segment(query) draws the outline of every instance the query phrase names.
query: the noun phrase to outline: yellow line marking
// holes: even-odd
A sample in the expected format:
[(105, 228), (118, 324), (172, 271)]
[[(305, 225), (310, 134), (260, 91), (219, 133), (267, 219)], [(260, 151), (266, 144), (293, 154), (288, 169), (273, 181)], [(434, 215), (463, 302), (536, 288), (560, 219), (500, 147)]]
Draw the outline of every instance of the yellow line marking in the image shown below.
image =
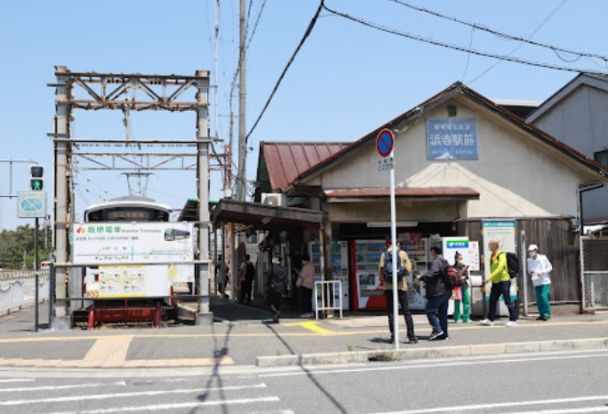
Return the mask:
[(126, 359), (128, 349), (133, 337), (127, 336), (119, 336), (117, 337), (106, 337), (97, 340), (87, 353), (83, 360), (82, 360), (84, 364), (94, 366), (121, 366)]
[[(21, 343), (55, 342), (68, 341), (97, 340), (107, 338), (112, 338), (125, 337), (137, 339), (142, 338), (142, 339), (195, 338), (222, 338), (227, 335), (223, 333), (193, 334), (178, 334), (165, 333), (161, 334), (149, 334), (117, 335), (75, 336), (39, 337), (27, 337), (0, 339), (0, 344)], [(386, 332), (386, 329), (377, 328), (364, 330), (355, 330), (333, 331), (317, 326), (324, 333), (307, 328), (310, 332), (293, 332), (279, 333), (278, 335), (284, 337), (304, 337), (316, 334), (322, 335), (349, 336), (363, 334), (369, 334)], [(580, 325), (578, 326), (599, 325), (603, 325), (608, 324), (608, 321), (570, 321), (568, 322), (536, 322), (524, 323), (520, 322), (516, 327), (507, 329), (542, 328)], [(474, 322), (467, 326), (461, 326), (454, 324), (450, 324), (450, 331), (479, 330), (506, 328), (503, 324), (498, 324), (491, 327), (487, 326), (481, 326)], [(250, 333), (232, 333), (228, 335), (231, 337), (248, 337), (252, 338), (259, 337), (276, 337), (278, 334), (265, 332), (254, 332)], [(430, 330), (430, 327), (422, 327), (416, 326), (416, 331), (423, 331)], [(281, 324), (284, 326), (289, 326), (292, 324)], [(314, 324), (317, 322), (307, 322)]]
[(324, 335), (329, 335), (334, 334), (337, 332), (329, 330), (318, 325), (318, 322), (314, 321), (305, 321), (303, 322), (286, 323), (285, 326), (299, 326), (312, 332), (317, 334)]
[(0, 358), (0, 366), (13, 366), (44, 367), (67, 368), (65, 367), (78, 368), (113, 367), (134, 368), (144, 367), (148, 368), (173, 367), (211, 366), (218, 365), (231, 365), (235, 363), (231, 357), (224, 357), (219, 360), (212, 358), (173, 359), (143, 360), (128, 360), (124, 361), (119, 365), (107, 365), (100, 361), (70, 360), (60, 360), (54, 359), (50, 360), (40, 359), (10, 359)]

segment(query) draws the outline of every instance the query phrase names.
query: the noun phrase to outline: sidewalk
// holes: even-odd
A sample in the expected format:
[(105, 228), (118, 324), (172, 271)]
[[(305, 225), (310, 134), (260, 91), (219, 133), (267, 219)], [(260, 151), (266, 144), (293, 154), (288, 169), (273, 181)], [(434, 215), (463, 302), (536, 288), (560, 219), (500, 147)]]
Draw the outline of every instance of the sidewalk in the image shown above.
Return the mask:
[[(266, 365), (272, 359), (272, 364), (281, 365), (296, 363), (302, 359), (288, 356), (324, 353), (347, 353), (385, 351), (393, 350), (394, 346), (388, 343), (389, 334), (386, 316), (349, 316), (342, 320), (332, 319), (317, 321), (292, 317), (282, 318), (280, 324), (271, 324), (269, 312), (232, 303), (225, 300), (213, 300), (213, 306), (216, 322), (210, 326), (172, 326), (160, 328), (145, 327), (127, 328), (102, 328), (91, 331), (78, 330), (33, 332), (33, 308), (0, 319), (0, 366), (69, 367), (162, 367), (177, 366)], [(599, 346), (608, 336), (608, 313), (592, 315), (580, 315), (556, 318), (547, 322), (536, 321), (532, 318), (519, 320), (517, 328), (504, 327), (504, 320), (493, 327), (483, 327), (476, 324), (449, 324), (450, 340), (427, 342), (430, 329), (424, 315), (415, 315), (414, 320), (419, 343), (415, 345), (400, 344), (402, 349), (467, 349), (470, 355), (471, 346), (490, 345), (495, 349), (505, 349), (503, 344), (600, 339), (592, 343)], [(404, 340), (405, 328), (401, 317), (400, 338)], [(46, 320), (46, 313), (41, 309), (41, 320)], [(345, 360), (341, 355), (336, 361)]]

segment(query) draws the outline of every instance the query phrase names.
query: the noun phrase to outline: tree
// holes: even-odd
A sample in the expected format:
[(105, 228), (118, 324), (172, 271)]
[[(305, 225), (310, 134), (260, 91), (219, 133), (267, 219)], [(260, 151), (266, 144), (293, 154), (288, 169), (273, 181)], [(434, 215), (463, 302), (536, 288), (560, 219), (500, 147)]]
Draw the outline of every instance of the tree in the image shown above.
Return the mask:
[[(0, 268), (9, 269), (20, 269), (24, 268), (24, 251), (25, 253), (25, 268), (30, 269), (34, 269), (34, 237), (35, 229), (28, 224), (22, 226), (18, 226), (15, 230), (3, 230), (0, 234)], [(40, 260), (47, 260), (48, 254), (44, 249), (44, 229), (39, 230), (39, 256)]]

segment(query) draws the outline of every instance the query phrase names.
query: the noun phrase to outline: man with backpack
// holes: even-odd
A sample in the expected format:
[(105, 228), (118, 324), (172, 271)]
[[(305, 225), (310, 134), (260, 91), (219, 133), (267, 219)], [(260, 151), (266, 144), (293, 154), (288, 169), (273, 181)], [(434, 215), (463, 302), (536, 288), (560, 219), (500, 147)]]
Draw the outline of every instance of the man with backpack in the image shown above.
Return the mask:
[(510, 290), (512, 274), (516, 275), (517, 269), (510, 270), (508, 263), (508, 254), (499, 250), (499, 242), (496, 240), (490, 240), (488, 246), (491, 251), (491, 272), (487, 279), (486, 283), (492, 283), (489, 302), (489, 308), (487, 318), (481, 321), (481, 325), (488, 326), (494, 325), (498, 301), (501, 295), (509, 312), (509, 320), (505, 325), (509, 327), (516, 327), (517, 315), (515, 305), (511, 299)]
[(448, 310), (449, 300), (452, 293), (448, 275), (449, 265), (442, 255), (442, 248), (434, 245), (431, 249), (432, 261), (427, 275), (422, 277), (426, 284), (426, 288), (427, 304), (425, 308), (426, 315), (432, 330), (429, 341), (433, 341), (439, 339), (448, 339)]
[(239, 273), (239, 278), (241, 285), (240, 299), (239, 301), (241, 304), (246, 303), (247, 305), (251, 304), (252, 293), (253, 281), (255, 277), (255, 267), (250, 260), (250, 255), (246, 253), (245, 257), (245, 261), (241, 265)]
[[(414, 325), (411, 312), (409, 307), (407, 291), (407, 276), (412, 270), (412, 265), (406, 252), (400, 249), (397, 243), (397, 274), (395, 275), (397, 280), (397, 298), (404, 315), (407, 331), (408, 344), (414, 344), (418, 342), (414, 331)], [(387, 303), (389, 329), (391, 333), (391, 344), (395, 341), (393, 328), (393, 286), (392, 282), (393, 254), (393, 247), (390, 243), (388, 249), (380, 255), (379, 271), (384, 283), (384, 293)]]

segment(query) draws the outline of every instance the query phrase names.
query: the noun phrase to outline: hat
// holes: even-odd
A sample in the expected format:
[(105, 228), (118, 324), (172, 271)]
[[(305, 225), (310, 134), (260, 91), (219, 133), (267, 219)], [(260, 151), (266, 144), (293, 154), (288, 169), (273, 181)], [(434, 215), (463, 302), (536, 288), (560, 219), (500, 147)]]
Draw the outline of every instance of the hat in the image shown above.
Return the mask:
[(537, 245), (535, 244), (531, 244), (530, 246), (529, 244), (528, 251), (537, 251), (539, 250)]

